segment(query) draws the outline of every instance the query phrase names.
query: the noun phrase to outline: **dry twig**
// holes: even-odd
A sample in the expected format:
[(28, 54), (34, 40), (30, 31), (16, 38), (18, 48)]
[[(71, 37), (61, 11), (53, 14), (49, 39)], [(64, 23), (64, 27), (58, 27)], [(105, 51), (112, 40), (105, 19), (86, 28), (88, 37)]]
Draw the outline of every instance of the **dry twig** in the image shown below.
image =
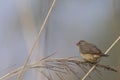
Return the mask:
[[(81, 79), (80, 76), (81, 74), (76, 72), (71, 66), (78, 67), (75, 65), (79, 65), (77, 66), (86, 73), (88, 71), (86, 67), (92, 66), (94, 65), (83, 61), (80, 61), (79, 58), (65, 58), (67, 59), (63, 58), (57, 59), (59, 58), (55, 59), (56, 58), (53, 59), (45, 58), (41, 60), (40, 60), (36, 63), (35, 63), (28, 65), (27, 64), (27, 69), (39, 69), (39, 70), (43, 68), (46, 69), (47, 69), (54, 72), (54, 73), (58, 73), (67, 75), (68, 74), (69, 76), (69, 72), (75, 75), (75, 77), (78, 77), (76, 78)], [(12, 71), (4, 76), (0, 78), (0, 80), (4, 80), (4, 79), (9, 77), (10, 76), (17, 75), (20, 71), (22, 68), (21, 66), (20, 68), (16, 69), (13, 71)], [(103, 68), (111, 71), (117, 72), (117, 70), (113, 68), (109, 67), (111, 66), (100, 65), (102, 64), (97, 64), (95, 65), (99, 68)], [(88, 77), (91, 79), (92, 79), (90, 76)], [(46, 78), (48, 78), (48, 75), (47, 76)], [(49, 77), (51, 79), (48, 79), (48, 80), (52, 79)], [(45, 77), (45, 74), (44, 75)]]
[(39, 39), (39, 37), (40, 37), (43, 30), (47, 21), (50, 14), (52, 10), (56, 0), (53, 0), (53, 2), (50, 8), (46, 17), (44, 21), (38, 34), (35, 39), (33, 44), (31, 48), (28, 56), (24, 64), (22, 69), (21, 70), (19, 75), (18, 76), (18, 80), (21, 80), (21, 78), (24, 72), (28, 62), (32, 54), (33, 50), (37, 43)]
[[(105, 54), (107, 54), (113, 47), (120, 39), (120, 36), (119, 36), (110, 47), (106, 50)], [(96, 64), (87, 72), (89, 73), (85, 73), (87, 74), (81, 79), (84, 80), (85, 80), (89, 74), (93, 71), (96, 66)]]

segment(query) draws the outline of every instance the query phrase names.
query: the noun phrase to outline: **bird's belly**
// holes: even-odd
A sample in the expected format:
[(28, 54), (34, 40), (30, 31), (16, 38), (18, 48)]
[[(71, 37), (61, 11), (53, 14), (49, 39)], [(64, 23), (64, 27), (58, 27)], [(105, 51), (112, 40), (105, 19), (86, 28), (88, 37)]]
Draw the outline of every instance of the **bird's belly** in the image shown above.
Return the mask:
[(100, 57), (98, 55), (88, 54), (81, 54), (81, 55), (86, 61), (91, 62), (97, 62), (97, 59)]

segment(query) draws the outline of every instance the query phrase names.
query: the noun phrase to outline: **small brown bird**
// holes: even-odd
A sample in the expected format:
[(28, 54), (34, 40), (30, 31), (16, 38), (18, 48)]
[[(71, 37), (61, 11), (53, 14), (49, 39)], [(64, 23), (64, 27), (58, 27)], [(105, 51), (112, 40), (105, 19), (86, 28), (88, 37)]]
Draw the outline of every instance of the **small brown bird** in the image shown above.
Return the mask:
[(105, 57), (109, 56), (101, 52), (101, 50), (99, 49), (94, 45), (83, 40), (80, 40), (76, 45), (78, 46), (81, 53), (81, 55), (85, 61), (92, 63), (96, 63), (97, 62), (99, 58), (104, 57)]

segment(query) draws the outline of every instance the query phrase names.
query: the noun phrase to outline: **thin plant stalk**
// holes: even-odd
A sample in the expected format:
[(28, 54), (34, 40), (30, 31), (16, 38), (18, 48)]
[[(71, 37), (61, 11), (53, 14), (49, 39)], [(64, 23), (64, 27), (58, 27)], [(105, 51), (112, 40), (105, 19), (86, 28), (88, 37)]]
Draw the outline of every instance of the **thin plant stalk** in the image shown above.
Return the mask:
[(53, 2), (51, 6), (45, 19), (42, 25), (38, 34), (35, 39), (33, 44), (31, 48), (28, 56), (24, 64), (22, 69), (21, 69), (20, 73), (17, 78), (19, 80), (21, 80), (22, 76), (24, 72), (28, 62), (32, 54), (33, 50), (37, 43), (39, 39), (39, 37), (40, 37), (43, 30), (45, 26), (49, 16), (52, 10), (56, 0), (53, 0)]
[[(120, 35), (113, 43), (106, 51), (105, 54), (109, 54), (108, 53), (114, 46), (120, 39)], [(96, 64), (87, 72), (89, 73), (85, 73), (87, 74), (81, 79), (84, 80), (85, 80), (90, 73), (95, 69), (96, 65)]]

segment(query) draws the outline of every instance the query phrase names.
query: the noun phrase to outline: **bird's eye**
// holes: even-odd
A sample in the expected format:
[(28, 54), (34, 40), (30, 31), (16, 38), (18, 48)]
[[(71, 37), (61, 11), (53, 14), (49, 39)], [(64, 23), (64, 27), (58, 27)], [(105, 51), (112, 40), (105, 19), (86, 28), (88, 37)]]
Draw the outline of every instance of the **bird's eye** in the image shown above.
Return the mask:
[(75, 44), (77, 45), (77, 46), (81, 43), (79, 42)]

